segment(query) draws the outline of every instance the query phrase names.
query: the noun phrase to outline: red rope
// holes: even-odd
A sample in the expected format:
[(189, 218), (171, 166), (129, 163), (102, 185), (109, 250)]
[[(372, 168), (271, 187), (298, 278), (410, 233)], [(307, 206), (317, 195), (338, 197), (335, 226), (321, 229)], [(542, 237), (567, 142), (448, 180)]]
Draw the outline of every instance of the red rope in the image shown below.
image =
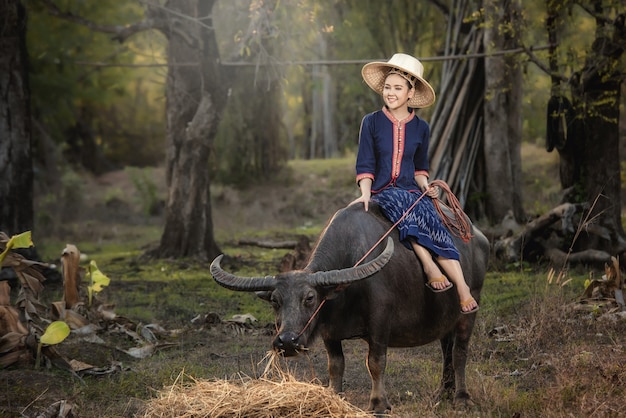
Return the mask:
[(472, 238), (470, 222), (462, 209), (459, 201), (450, 189), (447, 183), (442, 180), (434, 180), (429, 184), (439, 187), (445, 191), (447, 195), (447, 199), (450, 205), (448, 208), (452, 213), (452, 217), (445, 213), (441, 207), (441, 205), (446, 205), (438, 199), (434, 199), (434, 204), (443, 222), (450, 231), (456, 236), (461, 238), (464, 242), (468, 242)]

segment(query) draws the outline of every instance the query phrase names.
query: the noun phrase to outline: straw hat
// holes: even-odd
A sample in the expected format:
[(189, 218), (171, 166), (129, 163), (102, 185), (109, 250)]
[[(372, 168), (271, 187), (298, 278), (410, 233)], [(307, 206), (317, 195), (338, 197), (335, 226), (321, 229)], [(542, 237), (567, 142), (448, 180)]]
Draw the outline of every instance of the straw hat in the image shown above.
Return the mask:
[(408, 101), (408, 106), (414, 108), (420, 108), (427, 107), (433, 104), (435, 100), (435, 94), (433, 88), (423, 77), (423, 66), (419, 60), (409, 55), (401, 53), (395, 53), (389, 61), (385, 62), (372, 62), (365, 65), (362, 69), (362, 76), (365, 82), (377, 93), (382, 94), (384, 83), (387, 76), (391, 71), (400, 75), (409, 81), (415, 88), (415, 95)]

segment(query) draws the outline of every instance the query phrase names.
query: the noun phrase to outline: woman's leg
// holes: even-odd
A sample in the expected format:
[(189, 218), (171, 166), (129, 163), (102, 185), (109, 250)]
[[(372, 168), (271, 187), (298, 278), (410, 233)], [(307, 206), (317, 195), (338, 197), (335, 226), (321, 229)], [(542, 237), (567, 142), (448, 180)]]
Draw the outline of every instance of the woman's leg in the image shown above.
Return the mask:
[(450, 283), (441, 271), (433, 259), (431, 253), (423, 247), (412, 240), (411, 244), (422, 265), (430, 286), (436, 290), (444, 290), (450, 286)]
[(465, 280), (460, 264), (458, 260), (441, 258), (441, 257), (437, 260), (447, 274), (450, 280), (455, 284), (461, 303), (462, 312), (470, 312), (478, 308), (478, 305), (470, 293), (470, 289)]

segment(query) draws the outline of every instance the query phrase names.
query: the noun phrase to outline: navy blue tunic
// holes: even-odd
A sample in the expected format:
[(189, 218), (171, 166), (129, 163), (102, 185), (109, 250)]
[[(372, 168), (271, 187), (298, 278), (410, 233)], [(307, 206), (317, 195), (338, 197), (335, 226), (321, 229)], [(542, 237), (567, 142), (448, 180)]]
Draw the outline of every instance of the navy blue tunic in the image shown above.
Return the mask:
[[(364, 178), (372, 178), (372, 200), (378, 203), (386, 217), (395, 223), (422, 194), (415, 180), (417, 174), (429, 175), (428, 148), (430, 132), (428, 123), (416, 116), (413, 111), (406, 120), (398, 121), (386, 108), (366, 115), (362, 121), (359, 137), (359, 145), (356, 164), (356, 178), (358, 182)], [(418, 202), (413, 209), (398, 225), (400, 238), (406, 247), (412, 250), (411, 240), (415, 241), (437, 256), (459, 260), (459, 254), (449, 232), (443, 224), (434, 206), (432, 199), (426, 196)]]

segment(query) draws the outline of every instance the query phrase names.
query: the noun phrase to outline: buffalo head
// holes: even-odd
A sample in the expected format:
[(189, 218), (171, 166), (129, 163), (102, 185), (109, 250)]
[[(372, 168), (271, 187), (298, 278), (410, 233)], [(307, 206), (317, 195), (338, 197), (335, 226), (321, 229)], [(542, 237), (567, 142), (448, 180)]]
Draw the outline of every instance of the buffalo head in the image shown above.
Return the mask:
[(320, 305), (326, 299), (332, 298), (336, 289), (369, 277), (378, 272), (387, 264), (394, 252), (394, 243), (390, 237), (383, 252), (370, 262), (353, 267), (337, 270), (311, 272), (306, 270), (294, 271), (279, 274), (275, 276), (255, 277), (240, 277), (224, 271), (219, 265), (223, 255), (218, 256), (212, 263), (210, 267), (210, 272), (217, 283), (226, 288), (237, 291), (255, 292), (258, 296), (272, 304), (276, 315), (277, 334), (273, 342), (274, 349), (286, 356), (296, 355), (300, 351), (305, 349), (316, 323), (315, 316)]

